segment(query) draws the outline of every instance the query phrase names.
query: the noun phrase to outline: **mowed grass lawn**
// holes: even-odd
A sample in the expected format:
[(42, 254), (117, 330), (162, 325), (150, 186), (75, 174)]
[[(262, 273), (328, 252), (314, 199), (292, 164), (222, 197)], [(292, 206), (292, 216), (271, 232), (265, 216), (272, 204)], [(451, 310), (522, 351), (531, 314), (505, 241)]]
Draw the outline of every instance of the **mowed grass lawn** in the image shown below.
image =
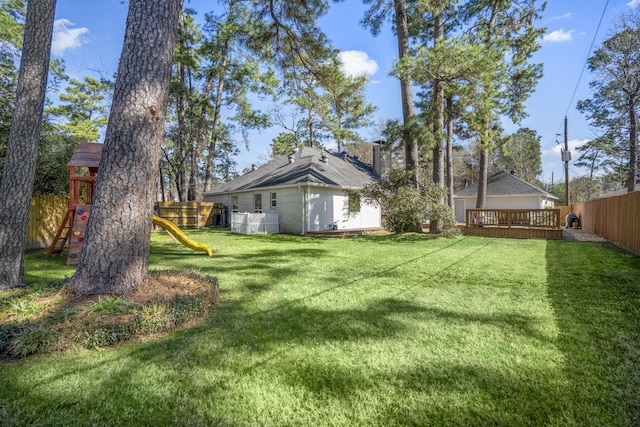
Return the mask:
[[(212, 259), (174, 243), (165, 233), (153, 234), (151, 259), (152, 269), (192, 269), (218, 277), (222, 298), (218, 309), (201, 323), (157, 339), (109, 348), (42, 355), (0, 367), (0, 425), (165, 425), (292, 426), (497, 425), (640, 426), (640, 259), (608, 244), (575, 242), (458, 237), (449, 239), (410, 234), (340, 239), (318, 239), (287, 235), (244, 236), (209, 230), (188, 232), (192, 238), (211, 245), (216, 255)], [(31, 282), (57, 280), (72, 274), (62, 258), (43, 262), (40, 251), (26, 257), (26, 278)]]

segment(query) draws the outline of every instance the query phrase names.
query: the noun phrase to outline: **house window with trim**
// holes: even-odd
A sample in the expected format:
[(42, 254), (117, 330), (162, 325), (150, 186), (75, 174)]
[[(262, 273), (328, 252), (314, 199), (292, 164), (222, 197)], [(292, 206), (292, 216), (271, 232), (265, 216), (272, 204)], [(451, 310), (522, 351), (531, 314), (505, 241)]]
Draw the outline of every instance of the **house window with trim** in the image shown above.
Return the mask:
[(348, 193), (348, 212), (351, 213), (359, 213), (360, 211), (360, 194), (356, 193)]
[(262, 213), (262, 199), (261, 194), (255, 194), (254, 197), (254, 212), (257, 213)]
[(239, 211), (238, 196), (232, 196), (232, 202), (231, 200), (232, 208), (232, 212), (237, 212)]
[(270, 195), (270, 206), (273, 210), (274, 209), (277, 207), (277, 197), (276, 192), (271, 192)]

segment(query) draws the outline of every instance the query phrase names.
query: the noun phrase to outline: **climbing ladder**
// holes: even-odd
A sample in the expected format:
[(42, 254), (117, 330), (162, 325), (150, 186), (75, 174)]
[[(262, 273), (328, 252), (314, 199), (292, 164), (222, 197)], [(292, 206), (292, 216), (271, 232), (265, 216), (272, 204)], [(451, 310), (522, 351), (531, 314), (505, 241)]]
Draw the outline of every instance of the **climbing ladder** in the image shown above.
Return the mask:
[(80, 254), (82, 250), (89, 215), (91, 206), (90, 204), (84, 204), (82, 205), (77, 205), (70, 236), (68, 256), (67, 259), (67, 265), (74, 265), (78, 264)]
[(72, 226), (75, 210), (70, 208), (67, 213), (55, 235), (55, 236), (44, 258), (48, 260), (51, 255), (59, 255), (64, 249), (68, 241), (71, 234), (71, 224)]

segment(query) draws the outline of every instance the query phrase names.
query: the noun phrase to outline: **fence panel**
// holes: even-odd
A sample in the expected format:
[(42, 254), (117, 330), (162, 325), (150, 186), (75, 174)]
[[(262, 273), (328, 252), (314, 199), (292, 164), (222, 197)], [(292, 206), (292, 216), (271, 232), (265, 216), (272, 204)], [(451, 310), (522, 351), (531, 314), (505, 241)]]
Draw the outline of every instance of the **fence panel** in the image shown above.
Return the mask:
[(47, 248), (51, 243), (60, 225), (68, 210), (68, 198), (64, 196), (38, 195), (32, 198), (30, 209), (27, 232), (26, 249), (32, 249)]
[(204, 228), (219, 225), (221, 214), (221, 206), (212, 202), (155, 202), (155, 210), (157, 215), (172, 222), (181, 228)]
[(232, 213), (231, 218), (231, 231), (236, 233), (245, 234), (275, 234), (279, 233), (278, 213), (271, 214), (263, 213)]
[(615, 244), (625, 248), (635, 253), (640, 253), (640, 192), (636, 191), (632, 193), (575, 204), (572, 206), (573, 212), (579, 216), (582, 228), (588, 231), (598, 235)]

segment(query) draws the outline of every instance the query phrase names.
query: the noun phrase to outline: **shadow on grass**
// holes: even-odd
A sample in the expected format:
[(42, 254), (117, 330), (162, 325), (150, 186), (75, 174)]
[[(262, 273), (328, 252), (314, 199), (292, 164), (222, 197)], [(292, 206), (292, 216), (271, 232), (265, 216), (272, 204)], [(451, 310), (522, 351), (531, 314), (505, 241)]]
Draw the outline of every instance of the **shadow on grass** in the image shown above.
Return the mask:
[(547, 247), (548, 293), (554, 309), (559, 329), (558, 346), (564, 355), (566, 376), (570, 383), (574, 406), (566, 409), (574, 413), (579, 424), (586, 425), (640, 425), (640, 401), (638, 393), (640, 389), (640, 258), (611, 245), (581, 242), (549, 241)]
[[(456, 359), (435, 363), (420, 358), (395, 365), (391, 356), (387, 365), (349, 364), (358, 359), (355, 354), (341, 353), (355, 346), (367, 349), (366, 343), (376, 343), (370, 351), (391, 352), (402, 358), (402, 348), (391, 349), (378, 345), (405, 333), (417, 323), (436, 321), (453, 321), (463, 326), (481, 323), (507, 328), (519, 328), (522, 335), (532, 334), (526, 319), (474, 316), (447, 310), (436, 310), (404, 300), (383, 298), (360, 308), (337, 310), (320, 310), (297, 303), (283, 304), (275, 309), (243, 314), (234, 301), (225, 304), (204, 323), (156, 341), (122, 348), (103, 354), (81, 355), (55, 360), (55, 370), (35, 381), (10, 375), (1, 379), (0, 413), (4, 410), (7, 418), (0, 417), (0, 424), (27, 424), (44, 419), (53, 424), (67, 424), (71, 418), (78, 424), (193, 424), (197, 425), (282, 424), (288, 418), (276, 408), (264, 409), (265, 396), (261, 399), (252, 393), (266, 393), (273, 380), (278, 394), (300, 389), (308, 410), (315, 410), (318, 424), (423, 425), (428, 422), (450, 425), (544, 425), (563, 410), (548, 403), (562, 401), (552, 372), (521, 372)], [(299, 405), (296, 394), (283, 404), (288, 411)], [(10, 395), (21, 396), (20, 407), (8, 400)], [(57, 388), (51, 384), (65, 383), (69, 377), (71, 386)], [(90, 378), (90, 384), (78, 385), (78, 378)], [(362, 354), (363, 359), (375, 360), (370, 354)], [(259, 391), (252, 389), (253, 382), (259, 382)], [(323, 413), (326, 404), (335, 408)], [(296, 415), (302, 418), (303, 406)], [(539, 381), (526, 383), (532, 377)], [(321, 348), (319, 355), (313, 348)]]
[[(561, 372), (552, 364), (524, 364), (501, 346), (490, 350), (500, 353), (491, 361), (459, 357), (455, 350), (481, 344), (434, 342), (416, 344), (403, 340), (422, 339), (421, 333), (445, 323), (457, 329), (490, 330), (504, 336), (503, 346), (543, 342), (546, 350), (554, 345), (548, 335), (540, 334), (537, 325), (539, 319), (520, 314), (493, 312), (476, 314), (464, 309), (438, 308), (392, 294), (342, 308), (313, 305), (304, 300), (322, 298), (331, 291), (332, 277), (322, 277), (322, 286), (330, 289), (263, 307), (256, 302), (273, 290), (269, 279), (290, 277), (297, 267), (286, 262), (292, 258), (329, 256), (326, 248), (300, 248), (298, 253), (273, 247), (219, 258), (226, 262), (200, 265), (202, 273), (212, 274), (240, 269), (236, 296), (220, 303), (218, 310), (198, 325), (155, 341), (103, 351), (53, 357), (51, 362), (36, 359), (14, 368), (0, 367), (0, 425), (49, 424), (170, 425), (502, 425), (625, 425), (623, 418), (616, 418), (620, 395), (633, 415), (632, 390), (638, 382), (626, 381), (624, 394), (610, 390), (622, 381), (598, 370), (595, 380), (581, 370), (590, 364), (603, 371), (609, 365), (604, 347), (592, 342), (593, 325), (574, 327), (571, 323), (587, 308), (586, 319), (599, 319), (596, 304), (602, 297), (596, 293), (590, 303), (573, 307), (573, 298), (582, 298), (578, 277), (563, 276), (565, 248), (550, 241), (547, 251), (549, 291), (561, 331), (558, 343), (566, 358), (567, 372)], [(440, 274), (470, 256), (489, 251), (492, 239), (479, 241), (433, 274)], [(337, 283), (335, 287), (346, 287), (363, 280), (392, 274), (399, 264)], [(638, 268), (633, 262), (625, 269), (606, 268), (599, 273), (621, 283), (626, 273)], [(461, 240), (457, 239), (440, 244), (409, 261), (415, 262)], [(638, 278), (632, 275), (624, 287), (627, 298), (636, 295)], [(440, 345), (449, 348), (449, 356), (432, 357)], [(579, 265), (571, 273), (594, 281)], [(596, 347), (585, 354), (576, 338)], [(608, 389), (599, 403), (597, 387), (603, 383)], [(618, 335), (603, 338), (607, 346), (618, 340)], [(177, 257), (167, 262), (183, 269)], [(635, 373), (633, 366), (615, 371)], [(469, 335), (455, 335), (456, 340), (470, 339)], [(577, 289), (564, 289), (569, 280)], [(638, 327), (638, 321), (633, 319), (628, 327)], [(632, 352), (628, 363), (638, 363)], [(566, 389), (565, 378), (569, 378), (571, 390)], [(620, 317), (627, 320), (637, 310)], [(578, 397), (566, 397), (575, 391)], [(581, 381), (589, 386), (582, 390)]]

